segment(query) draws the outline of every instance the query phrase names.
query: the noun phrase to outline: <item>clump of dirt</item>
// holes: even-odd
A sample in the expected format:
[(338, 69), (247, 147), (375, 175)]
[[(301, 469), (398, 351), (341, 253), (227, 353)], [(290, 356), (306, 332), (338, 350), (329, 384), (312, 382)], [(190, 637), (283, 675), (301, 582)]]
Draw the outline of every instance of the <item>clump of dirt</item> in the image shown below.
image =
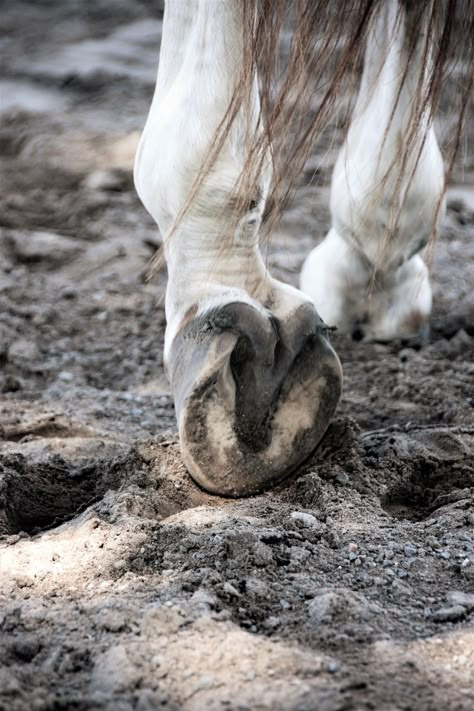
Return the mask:
[[(274, 490), (249, 499), (227, 500), (205, 494), (191, 481), (181, 460), (172, 398), (163, 369), (165, 272), (148, 284), (142, 277), (161, 238), (133, 191), (132, 160), (154, 89), (162, 14), (156, 3), (95, 0), (80, 3), (55, 1), (47, 3), (4, 3), (0, 123), (0, 255), (0, 708), (10, 711), (204, 709), (340, 710), (365, 709), (469, 710), (473, 707), (474, 535), (473, 399), (474, 307), (472, 290), (474, 255), (473, 160), (467, 152), (463, 186), (458, 175), (448, 190), (448, 211), (432, 264), (434, 303), (431, 335), (427, 343), (364, 343), (336, 334), (332, 339), (344, 367), (345, 385), (338, 413), (317, 450), (297, 473)], [(338, 148), (324, 138), (311, 155), (299, 191), (265, 257), (274, 275), (296, 285), (303, 260), (329, 228), (329, 181)]]

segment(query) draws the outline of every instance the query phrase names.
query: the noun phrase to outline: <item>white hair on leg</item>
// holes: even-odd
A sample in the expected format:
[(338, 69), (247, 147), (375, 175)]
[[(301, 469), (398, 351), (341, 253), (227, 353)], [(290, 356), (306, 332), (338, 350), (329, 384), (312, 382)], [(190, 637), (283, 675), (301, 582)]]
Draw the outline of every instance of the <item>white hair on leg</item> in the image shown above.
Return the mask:
[(361, 327), (366, 337), (387, 339), (416, 335), (430, 316), (431, 300), (427, 269), (418, 255), (435, 231), (444, 212), (444, 170), (432, 123), (430, 106), (426, 106), (418, 118), (416, 128), (411, 127), (418, 101), (422, 101), (429, 75), (426, 56), (431, 50), (429, 33), (422, 28), (414, 52), (410, 55), (407, 50), (407, 17), (396, 2), (386, 2), (381, 8), (369, 35), (361, 84), (350, 127), (335, 166), (331, 191), (332, 229), (321, 245), (309, 255), (301, 274), (301, 288), (312, 298), (322, 317), (330, 324), (349, 332)]

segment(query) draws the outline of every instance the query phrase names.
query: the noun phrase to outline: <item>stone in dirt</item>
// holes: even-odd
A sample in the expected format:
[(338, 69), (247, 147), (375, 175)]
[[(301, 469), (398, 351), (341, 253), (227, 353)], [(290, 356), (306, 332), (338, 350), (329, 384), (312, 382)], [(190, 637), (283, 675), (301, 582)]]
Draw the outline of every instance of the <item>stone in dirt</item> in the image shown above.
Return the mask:
[(464, 618), (467, 613), (467, 609), (462, 605), (458, 604), (450, 607), (441, 608), (432, 613), (432, 617), (433, 621), (441, 623), (448, 622), (455, 622)]
[(141, 674), (140, 669), (135, 666), (129, 657), (126, 648), (122, 645), (112, 646), (106, 651), (98, 656), (95, 662), (91, 678), (91, 690), (106, 693), (114, 693), (136, 687), (140, 680)]
[(49, 232), (37, 231), (28, 232), (10, 231), (6, 231), (2, 236), (9, 250), (14, 258), (22, 263), (27, 263), (44, 262), (46, 266), (52, 267), (64, 263), (79, 253), (81, 249), (80, 243), (77, 239), (59, 234)]

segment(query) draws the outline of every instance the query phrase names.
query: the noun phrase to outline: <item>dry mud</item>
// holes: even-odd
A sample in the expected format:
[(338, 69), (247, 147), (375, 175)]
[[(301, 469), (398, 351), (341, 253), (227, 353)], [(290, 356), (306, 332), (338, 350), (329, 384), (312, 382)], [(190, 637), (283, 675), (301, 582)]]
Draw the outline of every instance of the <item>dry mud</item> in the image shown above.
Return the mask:
[[(473, 350), (474, 163), (471, 131), (462, 184), (458, 175), (449, 190), (448, 212), (433, 262), (434, 310), (429, 343), (361, 344), (336, 334), (334, 341), (345, 370), (345, 392), (336, 417), (316, 454), (280, 489), (246, 500), (229, 501), (206, 495), (191, 482), (180, 460), (172, 402), (162, 366), (164, 272), (147, 285), (142, 274), (160, 239), (134, 193), (131, 173), (134, 150), (152, 95), (161, 27), (160, 13), (154, 2), (6, 2), (2, 4), (0, 164), (0, 708), (5, 711), (215, 709), (304, 711), (473, 709), (474, 701), (474, 575)], [(267, 258), (275, 274), (295, 284), (302, 260), (328, 229), (328, 183), (336, 149), (318, 147), (296, 197)]]

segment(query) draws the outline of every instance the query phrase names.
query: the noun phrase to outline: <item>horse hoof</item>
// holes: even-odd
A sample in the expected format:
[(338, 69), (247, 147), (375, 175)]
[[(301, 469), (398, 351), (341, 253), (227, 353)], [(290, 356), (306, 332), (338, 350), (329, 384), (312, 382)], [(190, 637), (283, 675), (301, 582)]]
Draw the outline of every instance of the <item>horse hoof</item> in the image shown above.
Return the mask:
[(305, 302), (282, 321), (241, 301), (211, 310), (187, 323), (175, 337), (169, 353), (168, 368), (175, 400), (183, 459), (193, 479), (208, 492), (228, 496), (242, 496), (254, 494), (275, 485), (287, 476), (314, 450), (327, 428), (336, 408), (342, 390), (342, 372), (339, 360), (327, 337), (327, 329), (311, 304)]

